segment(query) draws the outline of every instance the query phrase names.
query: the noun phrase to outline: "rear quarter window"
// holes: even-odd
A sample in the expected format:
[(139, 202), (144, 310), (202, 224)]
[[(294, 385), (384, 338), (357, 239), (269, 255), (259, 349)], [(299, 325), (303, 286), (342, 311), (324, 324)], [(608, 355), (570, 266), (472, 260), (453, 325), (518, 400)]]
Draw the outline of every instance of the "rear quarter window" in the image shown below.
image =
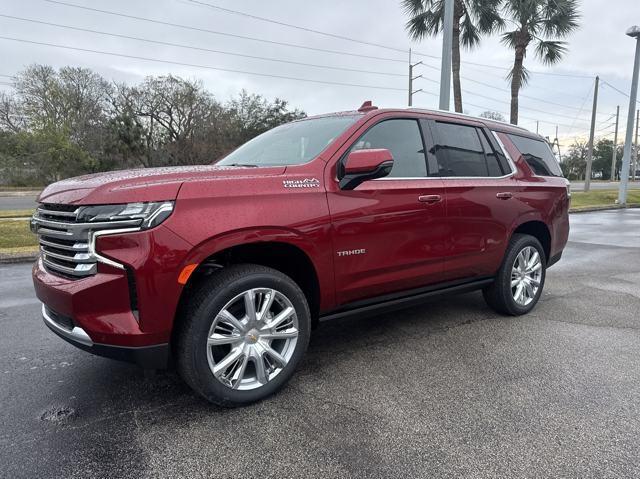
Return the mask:
[(560, 167), (548, 144), (543, 141), (511, 134), (507, 135), (523, 156), (524, 159), (535, 174), (541, 176), (553, 176), (562, 177), (563, 175)]

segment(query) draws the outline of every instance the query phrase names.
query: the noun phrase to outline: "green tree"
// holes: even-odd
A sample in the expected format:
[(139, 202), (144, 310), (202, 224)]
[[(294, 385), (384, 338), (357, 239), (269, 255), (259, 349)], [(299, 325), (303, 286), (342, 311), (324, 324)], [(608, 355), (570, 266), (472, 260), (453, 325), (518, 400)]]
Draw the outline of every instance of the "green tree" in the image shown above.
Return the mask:
[(527, 83), (528, 73), (523, 63), (529, 47), (533, 45), (535, 56), (545, 64), (550, 65), (558, 63), (567, 51), (566, 42), (558, 40), (566, 37), (578, 27), (579, 14), (576, 0), (506, 0), (504, 11), (516, 28), (503, 34), (502, 39), (503, 43), (513, 50), (515, 55), (513, 67), (509, 75), (511, 83), (511, 101), (510, 122), (518, 125), (519, 93), (522, 87)]
[(577, 180), (584, 179), (588, 146), (586, 142), (576, 141), (569, 149), (567, 154), (565, 155), (561, 164), (560, 165), (565, 177), (570, 180)]
[(479, 115), (481, 118), (485, 118), (491, 120), (497, 121), (504, 122), (506, 121), (505, 117), (500, 113), (495, 111), (494, 111), (489, 110), (485, 111)]
[[(481, 35), (491, 33), (500, 29), (505, 25), (499, 14), (499, 7), (503, 0), (454, 0), (453, 31), (452, 65), (455, 111), (463, 113), (461, 84), (460, 80), (461, 46), (471, 49), (477, 46), (480, 42)], [(406, 13), (410, 18), (407, 22), (405, 27), (411, 38), (418, 40), (431, 36), (437, 36), (442, 28), (444, 17), (444, 0), (402, 0), (401, 4)]]

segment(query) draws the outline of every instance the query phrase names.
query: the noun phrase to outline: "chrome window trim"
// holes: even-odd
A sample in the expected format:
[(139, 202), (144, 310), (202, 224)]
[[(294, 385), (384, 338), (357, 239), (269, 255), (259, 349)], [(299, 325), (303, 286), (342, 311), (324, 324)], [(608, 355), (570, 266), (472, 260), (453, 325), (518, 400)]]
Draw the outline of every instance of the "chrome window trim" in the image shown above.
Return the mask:
[(498, 134), (499, 133), (491, 129), (491, 132), (498, 143), (501, 149), (503, 154), (504, 154), (508, 161), (512, 170), (512, 173), (515, 173), (517, 170), (515, 163)]

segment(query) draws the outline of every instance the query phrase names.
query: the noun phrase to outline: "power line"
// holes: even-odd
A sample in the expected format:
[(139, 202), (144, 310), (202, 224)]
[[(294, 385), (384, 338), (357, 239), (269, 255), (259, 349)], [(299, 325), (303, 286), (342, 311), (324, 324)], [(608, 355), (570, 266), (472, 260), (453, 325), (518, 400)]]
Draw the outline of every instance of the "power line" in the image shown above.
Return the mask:
[(212, 53), (242, 57), (247, 58), (311, 67), (361, 73), (400, 77), (405, 78), (405, 74), (377, 71), (365, 70), (343, 67), (300, 62), (280, 59), (271, 57), (265, 57), (238, 53), (175, 43), (156, 40), (90, 29), (26, 18), (3, 14), (0, 14), (0, 17), (50, 26), (84, 32), (150, 43)]
[[(549, 88), (536, 84), (527, 84), (528, 88), (538, 89), (551, 92), (556, 94), (560, 94), (564, 97), (571, 97), (582, 100), (582, 96), (566, 92), (567, 91), (560, 91), (555, 88)], [(471, 66), (466, 65), (466, 67), (491, 77), (500, 79), (504, 81), (505, 80), (505, 76), (486, 71), (479, 67)]]
[[(572, 106), (543, 99), (521, 93), (518, 94), (519, 98), (524, 98), (555, 106), (558, 106), (567, 109), (575, 111), (580, 111), (580, 109)], [(486, 87), (495, 89), (499, 91), (510, 93), (509, 90), (494, 86), (490, 84), (469, 78), (465, 77), (460, 77), (466, 81), (478, 84)], [(601, 115), (605, 115), (606, 113), (597, 112)]]
[(226, 72), (290, 80), (314, 83), (375, 89), (399, 91), (405, 91), (405, 88), (399, 88), (382, 86), (347, 83), (312, 79), (262, 73), (203, 65), (152, 58), (90, 49), (29, 40), (10, 37), (0, 36), (0, 39), (31, 44), (71, 50), (125, 58), (183, 66)]
[[(541, 123), (547, 124), (555, 126), (561, 126), (567, 128), (571, 127), (569, 125), (550, 121), (541, 120), (537, 118), (519, 115), (519, 118), (535, 122), (538, 121)], [(465, 101), (465, 105), (466, 105), (483, 110), (492, 110), (490, 107), (484, 106)], [(423, 93), (433, 95), (437, 95), (423, 90), (418, 93)]]
[[(629, 94), (626, 93), (612, 85), (608, 82), (604, 80), (601, 80), (603, 84), (605, 84), (617, 92), (623, 95), (628, 98), (629, 98)], [(640, 100), (637, 100), (637, 103), (640, 103)]]
[[(555, 116), (572, 120), (575, 118), (572, 116), (564, 115), (557, 113), (552, 113), (544, 110), (528, 107), (520, 106), (519, 108), (523, 110), (532, 111), (534, 112), (546, 114), (551, 116)], [(463, 90), (464, 94), (475, 96), (496, 102), (509, 105), (510, 102), (498, 99), (491, 97), (478, 93), (472, 92), (468, 90)]]
[[(185, 29), (267, 43), (328, 53), (344, 55), (387, 61), (406, 63), (406, 60), (392, 58), (358, 54), (347, 52), (324, 49), (302, 45), (263, 39), (217, 31), (152, 19), (79, 5), (58, 0), (42, 0), (49, 3), (111, 15)], [(286, 23), (249, 14), (192, 0), (187, 0), (192, 3), (196, 3), (246, 16), (292, 28), (299, 29), (354, 42), (386, 49), (397, 52), (406, 53), (408, 49), (403, 49), (356, 39)], [(529, 73), (574, 78), (593, 78), (593, 75), (584, 75), (548, 72), (529, 70)], [(511, 68), (472, 62), (464, 61), (461, 63), (507, 71)], [(440, 59), (440, 57), (419, 52), (413, 52), (415, 55), (428, 58)]]
[(218, 31), (186, 25), (169, 22), (137, 16), (80, 5), (65, 2), (57, 0), (41, 0), (48, 3), (100, 13), (108, 15), (131, 19), (155, 24), (216, 35), (224, 36), (270, 44), (327, 53), (377, 60), (394, 62), (406, 64), (406, 60), (402, 59), (376, 56), (312, 47), (298, 44), (283, 42), (242, 35)]
[(228, 13), (241, 16), (290, 28), (338, 39), (385, 49), (398, 52), (404, 53), (408, 50), (393, 47), (386, 45), (361, 40), (337, 34), (335, 34), (284, 22), (255, 15), (244, 12), (234, 10), (205, 2), (203, 2), (196, 0), (186, 0), (193, 4), (204, 6)]

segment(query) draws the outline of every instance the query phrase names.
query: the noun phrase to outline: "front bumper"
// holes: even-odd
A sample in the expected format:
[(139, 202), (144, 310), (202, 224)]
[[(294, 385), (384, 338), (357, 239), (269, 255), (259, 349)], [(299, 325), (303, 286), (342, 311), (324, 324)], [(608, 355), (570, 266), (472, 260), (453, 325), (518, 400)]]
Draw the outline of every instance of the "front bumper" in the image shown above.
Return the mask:
[(191, 246), (168, 229), (161, 225), (150, 230), (125, 234), (117, 234), (99, 237), (96, 249), (105, 257), (114, 261), (119, 268), (98, 260), (96, 273), (80, 278), (65, 277), (49, 270), (39, 257), (33, 268), (33, 281), (36, 295), (51, 313), (45, 323), (57, 334), (78, 347), (99, 355), (136, 362), (146, 367), (161, 367), (167, 360), (174, 320), (182, 288), (177, 280), (183, 261)]
[(53, 332), (71, 344), (83, 350), (99, 356), (134, 363), (146, 369), (163, 369), (167, 367), (169, 356), (169, 345), (165, 343), (151, 346), (134, 347), (118, 346), (94, 343), (84, 329), (76, 325), (71, 318), (65, 317), (55, 312), (43, 304), (42, 309), (42, 314), (44, 322)]

